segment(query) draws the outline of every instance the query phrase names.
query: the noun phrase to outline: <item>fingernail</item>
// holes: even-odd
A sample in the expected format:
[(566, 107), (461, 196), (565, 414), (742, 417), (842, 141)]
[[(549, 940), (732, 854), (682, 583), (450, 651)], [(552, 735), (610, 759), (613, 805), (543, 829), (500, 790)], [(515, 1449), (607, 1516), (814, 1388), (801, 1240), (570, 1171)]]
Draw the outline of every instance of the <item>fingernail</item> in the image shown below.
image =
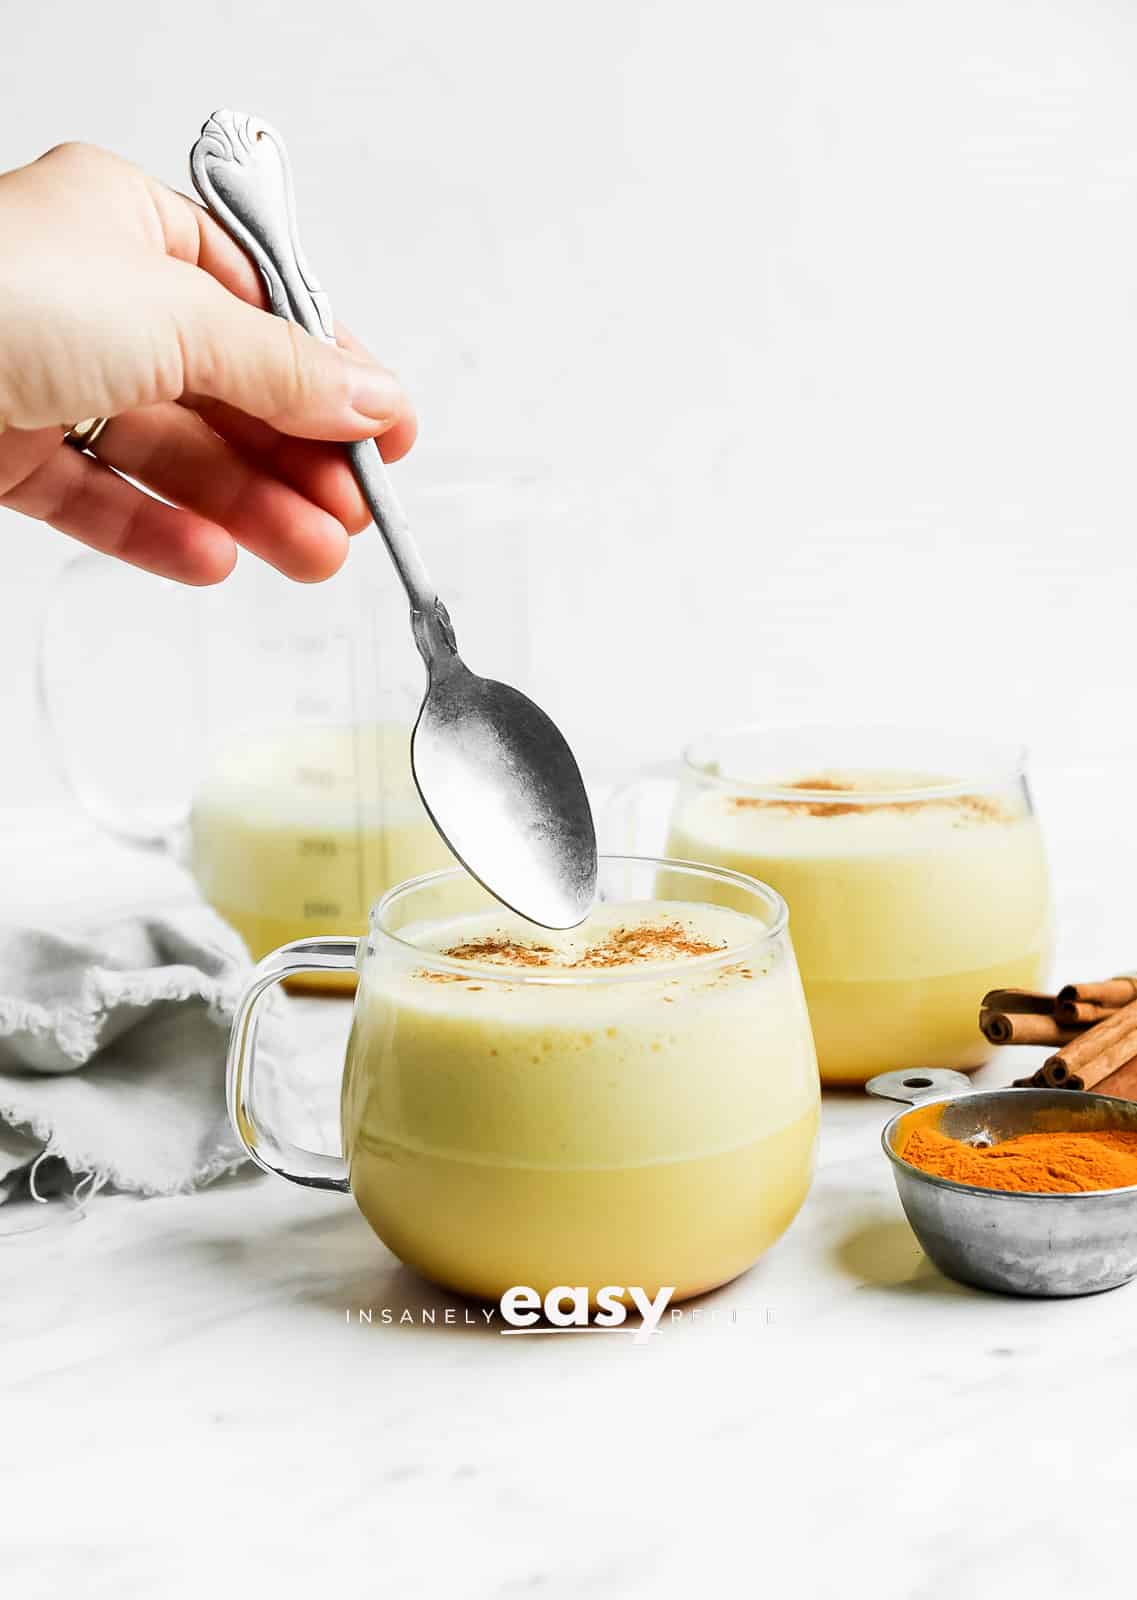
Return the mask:
[(400, 409), (402, 393), (399, 383), (393, 376), (377, 367), (360, 364), (352, 378), (351, 403), (357, 413), (373, 421), (391, 421)]

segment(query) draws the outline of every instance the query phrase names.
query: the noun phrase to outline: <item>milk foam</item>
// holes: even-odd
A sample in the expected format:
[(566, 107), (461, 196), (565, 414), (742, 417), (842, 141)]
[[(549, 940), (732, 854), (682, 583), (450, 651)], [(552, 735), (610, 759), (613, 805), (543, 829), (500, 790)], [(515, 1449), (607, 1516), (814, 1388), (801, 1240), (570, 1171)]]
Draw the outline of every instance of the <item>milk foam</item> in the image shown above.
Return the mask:
[[(996, 797), (966, 793), (935, 793), (951, 784), (949, 779), (898, 771), (864, 773), (829, 772), (790, 779), (777, 786), (785, 795), (774, 798), (744, 790), (701, 789), (684, 805), (677, 823), (698, 853), (692, 859), (722, 861), (727, 854), (832, 857), (937, 849), (990, 848), (1001, 830), (1022, 820), (1026, 811), (1018, 797)], [(874, 795), (890, 796), (885, 800), (873, 800)]]
[(696, 903), (652, 900), (597, 905), (582, 925), (568, 930), (544, 930), (509, 912), (497, 911), (420, 924), (400, 931), (400, 939), (423, 951), (501, 969), (497, 976), (506, 976), (510, 970), (529, 976), (574, 973), (601, 976), (684, 964), (753, 947), (766, 930), (754, 917), (728, 909)]
[[(600, 905), (583, 929), (552, 936), (495, 911), (410, 930), (411, 948), (393, 953), (385, 944), (366, 958), (352, 1044), (348, 1095), (363, 1094), (358, 1126), (390, 1141), (469, 1159), (576, 1167), (684, 1159), (729, 1149), (774, 1131), (809, 1111), (818, 1097), (815, 1059), (796, 965), (784, 943), (765, 941), (762, 923), (730, 908), (662, 901)], [(609, 967), (580, 966), (618, 930), (669, 925), (718, 948), (714, 954), (647, 958)], [(550, 950), (547, 967), (483, 964), (455, 973), (430, 966), (429, 954), (503, 935)]]

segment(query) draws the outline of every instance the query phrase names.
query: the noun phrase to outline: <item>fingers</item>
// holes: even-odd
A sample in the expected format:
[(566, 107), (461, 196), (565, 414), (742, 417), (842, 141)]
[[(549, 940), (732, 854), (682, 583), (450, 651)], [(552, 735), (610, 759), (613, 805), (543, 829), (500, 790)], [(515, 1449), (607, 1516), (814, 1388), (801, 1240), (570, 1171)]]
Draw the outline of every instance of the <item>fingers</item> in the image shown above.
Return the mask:
[(237, 549), (226, 529), (192, 512), (165, 505), (124, 481), (102, 463), (62, 445), (46, 460), (3, 496), (3, 504), (52, 526), (91, 547), (164, 577), (196, 586), (220, 582), (233, 570)]
[(414, 413), (397, 380), (378, 366), (239, 299), (208, 274), (177, 261), (166, 263), (170, 279), (169, 310), (175, 320), (182, 359), (182, 389), (213, 398), (272, 424), (278, 431), (314, 439), (356, 440), (385, 433), (398, 425), (404, 428)]
[(147, 177), (146, 182), (163, 232), (167, 253), (175, 259), (202, 268), (233, 294), (256, 307), (267, 307), (268, 301), (260, 274), (244, 251), (200, 204), (189, 197)]
[[(192, 396), (182, 402), (200, 414), (214, 431), (235, 447), (246, 459), (286, 483), (334, 516), (349, 533), (357, 533), (370, 524), (371, 516), (339, 446), (282, 435), (269, 425), (217, 401)], [(392, 461), (406, 452), (414, 438), (413, 418), (408, 426), (398, 425), (375, 441), (385, 460)]]
[(31, 429), (0, 428), (0, 504), (7, 504), (7, 492), (26, 478), (49, 458), (60, 446), (62, 434), (58, 426)]
[(347, 464), (341, 445), (305, 440), (281, 434), (270, 425), (219, 402), (191, 396), (181, 403), (202, 417), (210, 429), (252, 465), (280, 480), (334, 517), (350, 534), (359, 532), (370, 522), (370, 514)]
[[(378, 443), (384, 460), (390, 462), (399, 460), (409, 452), (417, 437), (417, 419), (412, 408), (408, 405), (407, 412), (384, 433)], [(337, 320), (334, 325), (336, 340), (341, 347), (362, 359), (373, 361), (374, 357), (346, 326)]]
[(321, 581), (339, 571), (349, 547), (344, 526), (324, 506), (252, 463), (216, 435), (199, 416), (174, 403), (137, 410), (112, 420), (98, 438), (98, 459), (148, 486), (163, 497), (225, 529), (241, 545), (292, 578), (305, 582)]
[(389, 462), (399, 460), (409, 452), (417, 437), (417, 418), (409, 406), (407, 413), (394, 422), (376, 441), (384, 461)]
[[(233, 295), (257, 309), (268, 308), (263, 281), (247, 255), (203, 207), (185, 195), (147, 179), (170, 257), (203, 270)], [(382, 453), (386, 461), (398, 460), (410, 450), (417, 433), (417, 424), (409, 402), (396, 381), (388, 374), (393, 405), (390, 418), (385, 403), (380, 406), (384, 423)], [(337, 345), (368, 370), (383, 371), (362, 344), (344, 326), (336, 324)], [(227, 427), (218, 429), (242, 447), (262, 453), (250, 428), (243, 440), (230, 434)], [(331, 435), (305, 432), (304, 437), (359, 438), (358, 432)], [(309, 454), (305, 466), (324, 468), (327, 458)], [(238, 408), (256, 418), (266, 414), (246, 406)], [(229, 397), (214, 395), (213, 399), (230, 400), (230, 408), (240, 405)], [(356, 518), (341, 518), (349, 528)], [(277, 422), (278, 431), (301, 432), (280, 427)]]
[[(268, 303), (262, 278), (246, 254), (200, 203), (147, 177), (147, 182), (162, 228), (168, 254), (176, 260), (201, 268), (239, 299), (264, 310)], [(261, 456), (270, 455), (281, 476), (306, 493), (309, 476), (316, 473), (334, 494), (356, 507), (354, 514), (345, 507), (346, 515), (328, 505), (351, 532), (366, 524), (370, 517), (348, 473), (343, 484), (335, 484), (344, 474), (329, 470), (337, 459), (322, 451), (301, 451), (296, 460), (299, 481), (289, 476), (289, 451), (278, 452), (279, 432), (259, 427), (253, 417), (243, 417), (230, 406), (209, 415), (210, 425), (240, 447)], [(414, 444), (418, 426), (412, 409), (396, 380), (391, 380), (400, 399), (393, 419), (382, 435), (381, 452), (385, 461), (400, 460)], [(335, 323), (337, 345), (371, 369), (382, 370), (369, 351), (345, 326)], [(319, 494), (312, 497), (325, 503)]]

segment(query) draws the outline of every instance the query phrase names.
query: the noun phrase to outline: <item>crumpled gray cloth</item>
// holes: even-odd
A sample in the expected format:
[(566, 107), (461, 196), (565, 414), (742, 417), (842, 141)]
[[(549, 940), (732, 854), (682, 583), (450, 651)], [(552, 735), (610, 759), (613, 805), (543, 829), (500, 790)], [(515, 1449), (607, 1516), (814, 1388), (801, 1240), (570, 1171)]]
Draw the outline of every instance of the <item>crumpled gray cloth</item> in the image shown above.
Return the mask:
[[(228, 1029), (252, 964), (239, 937), (206, 905), (191, 902), (159, 915), (132, 915), (72, 940), (30, 927), (0, 927), (0, 1201), (15, 1191), (41, 1157), (57, 1157), (71, 1175), (92, 1174), (96, 1183), (145, 1194), (170, 1194), (208, 1182), (246, 1159), (228, 1123), (223, 1092)], [(284, 997), (277, 994), (268, 1009), (258, 1042), (258, 1105), (262, 1081), (272, 1098)]]

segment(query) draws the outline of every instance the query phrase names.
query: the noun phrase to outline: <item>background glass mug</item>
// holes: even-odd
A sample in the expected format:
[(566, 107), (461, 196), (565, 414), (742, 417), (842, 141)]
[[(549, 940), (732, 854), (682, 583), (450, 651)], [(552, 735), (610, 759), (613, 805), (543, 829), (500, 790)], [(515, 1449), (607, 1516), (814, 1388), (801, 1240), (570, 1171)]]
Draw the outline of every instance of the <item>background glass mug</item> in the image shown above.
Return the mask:
[[(304, 940), (272, 955), (258, 969), (233, 1022), (228, 1072), (229, 1115), (255, 1162), (299, 1184), (349, 1191), (379, 1238), (407, 1265), (452, 1290), (494, 1300), (515, 1284), (546, 1291), (556, 1283), (674, 1288), (677, 1298), (696, 1294), (741, 1274), (789, 1226), (811, 1180), (819, 1101), (816, 1062), (783, 903), (771, 890), (740, 875), (651, 860), (608, 856), (600, 861), (600, 904), (582, 933), (549, 935), (506, 912), (460, 868), (419, 878), (388, 893), (372, 911), (367, 939)], [(355, 969), (360, 976), (341, 1094), (343, 1159), (299, 1150), (257, 1121), (255, 1040), (258, 1006), (269, 985), (300, 972)], [(698, 932), (707, 949), (665, 961), (624, 960), (626, 929), (643, 925)], [(526, 959), (494, 947), (503, 932), (530, 947)], [(551, 941), (577, 965), (558, 964)]]
[[(363, 934), (370, 905), (387, 887), (454, 861), (419, 802), (409, 767), (409, 735), (422, 695), (425, 675), (410, 635), (406, 601), (378, 536), (370, 529), (355, 538), (343, 571), (325, 583), (304, 586), (243, 555), (233, 576), (213, 590), (193, 590), (139, 573), (103, 555), (80, 556), (60, 576), (46, 619), (40, 665), (41, 706), (65, 780), (94, 820), (126, 839), (170, 848), (188, 862), (202, 892), (259, 958), (285, 941), (315, 933)], [(532, 536), (554, 536), (561, 514), (536, 476), (428, 461), (425, 473), (410, 460), (398, 469), (424, 550), (459, 623), (465, 658), (505, 680), (525, 685), (529, 677), (527, 554)], [(352, 986), (349, 978), (309, 974), (306, 987)]]
[[(824, 1084), (858, 1085), (880, 1071), (921, 1066), (977, 1068), (992, 1051), (978, 1029), (979, 1000), (990, 987), (1041, 987), (1051, 961), (1052, 917), (1048, 871), (1021, 750), (949, 733), (822, 729), (774, 730), (746, 727), (708, 735), (689, 745), (679, 763), (651, 769), (615, 796), (608, 811), (608, 844), (652, 848), (654, 831), (663, 832), (669, 856), (731, 868), (769, 883), (787, 901)], [(652, 795), (665, 805), (651, 812)]]

